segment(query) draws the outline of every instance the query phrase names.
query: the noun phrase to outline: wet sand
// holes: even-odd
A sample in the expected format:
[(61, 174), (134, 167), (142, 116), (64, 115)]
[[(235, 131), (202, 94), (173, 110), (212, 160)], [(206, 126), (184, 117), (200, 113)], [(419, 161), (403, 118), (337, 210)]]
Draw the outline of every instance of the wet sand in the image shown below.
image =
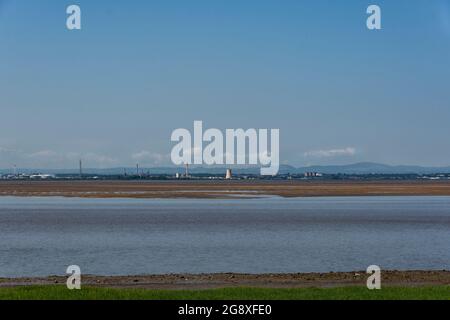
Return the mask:
[(344, 196), (450, 196), (450, 181), (341, 181), (337, 182), (327, 181), (251, 181), (196, 181), (189, 181), (0, 181), (0, 196), (52, 196), (98, 198), (218, 198), (272, 196), (289, 197)]
[[(317, 287), (365, 286), (369, 275), (362, 271), (356, 272), (320, 273), (276, 274), (235, 274), (231, 273), (211, 274), (144, 275), (132, 276), (96, 276), (88, 275), (82, 276), (82, 285), (89, 286), (124, 288), (169, 289), (202, 289), (232, 287), (290, 288)], [(415, 286), (450, 285), (450, 271), (381, 271), (382, 286)], [(65, 284), (68, 277), (56, 276), (41, 278), (0, 279), (0, 287), (13, 287), (17, 286)]]

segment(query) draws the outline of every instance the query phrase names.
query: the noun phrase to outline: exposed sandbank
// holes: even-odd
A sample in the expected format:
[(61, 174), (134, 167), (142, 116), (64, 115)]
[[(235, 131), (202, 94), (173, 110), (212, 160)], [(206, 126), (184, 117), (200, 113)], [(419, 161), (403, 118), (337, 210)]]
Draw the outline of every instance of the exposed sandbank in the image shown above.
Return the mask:
[(338, 182), (324, 181), (262, 181), (257, 181), (0, 181), (0, 196), (51, 196), (97, 198), (218, 198), (272, 196), (289, 197), (345, 196), (450, 196), (450, 181), (342, 181)]

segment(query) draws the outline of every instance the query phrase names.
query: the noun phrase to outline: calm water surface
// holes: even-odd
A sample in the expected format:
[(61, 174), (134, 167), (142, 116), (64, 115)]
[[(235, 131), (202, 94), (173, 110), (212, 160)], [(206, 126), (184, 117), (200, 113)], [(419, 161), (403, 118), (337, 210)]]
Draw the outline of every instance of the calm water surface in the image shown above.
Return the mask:
[(214, 200), (195, 200), (39, 198), (0, 197), (0, 277), (41, 276), (64, 273), (67, 265), (78, 264), (83, 273), (109, 275), (176, 273), (237, 272), (255, 273), (278, 272), (319, 272), (361, 270), (374, 263), (385, 269), (450, 269), (450, 197), (338, 197), (285, 199), (281, 198)]

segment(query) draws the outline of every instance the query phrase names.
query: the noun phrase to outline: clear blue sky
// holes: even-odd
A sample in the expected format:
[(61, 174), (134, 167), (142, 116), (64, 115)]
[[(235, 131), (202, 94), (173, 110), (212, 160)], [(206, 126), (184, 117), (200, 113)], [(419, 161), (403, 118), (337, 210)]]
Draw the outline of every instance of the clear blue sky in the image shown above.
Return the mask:
[[(0, 167), (74, 168), (81, 156), (88, 167), (110, 167), (135, 164), (138, 160), (142, 165), (161, 165), (171, 163), (167, 156), (171, 151), (170, 133), (177, 128), (192, 128), (193, 120), (202, 120), (207, 128), (280, 128), (281, 162), (297, 166), (311, 164), (335, 164), (370, 161), (394, 164), (450, 165), (450, 0), (340, 1), (258, 0), (126, 1), (0, 0)], [(66, 30), (66, 6), (77, 3), (82, 8), (82, 31)], [(382, 31), (369, 31), (366, 27), (366, 9), (369, 4), (379, 4), (382, 10)]]

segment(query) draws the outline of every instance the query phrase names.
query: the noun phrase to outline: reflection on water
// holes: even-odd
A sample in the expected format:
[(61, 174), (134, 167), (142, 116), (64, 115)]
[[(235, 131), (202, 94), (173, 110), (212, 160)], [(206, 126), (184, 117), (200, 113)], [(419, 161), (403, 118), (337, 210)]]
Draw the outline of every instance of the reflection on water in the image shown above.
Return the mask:
[(263, 273), (270, 272), (319, 272), (361, 270), (374, 263), (385, 269), (450, 269), (450, 197), (337, 197), (287, 199), (279, 198), (212, 200), (178, 199), (89, 199), (67, 198), (28, 198), (0, 197), (0, 277), (29, 276), (63, 274), (67, 265), (78, 264), (84, 273), (109, 275), (128, 274), (231, 272)]

